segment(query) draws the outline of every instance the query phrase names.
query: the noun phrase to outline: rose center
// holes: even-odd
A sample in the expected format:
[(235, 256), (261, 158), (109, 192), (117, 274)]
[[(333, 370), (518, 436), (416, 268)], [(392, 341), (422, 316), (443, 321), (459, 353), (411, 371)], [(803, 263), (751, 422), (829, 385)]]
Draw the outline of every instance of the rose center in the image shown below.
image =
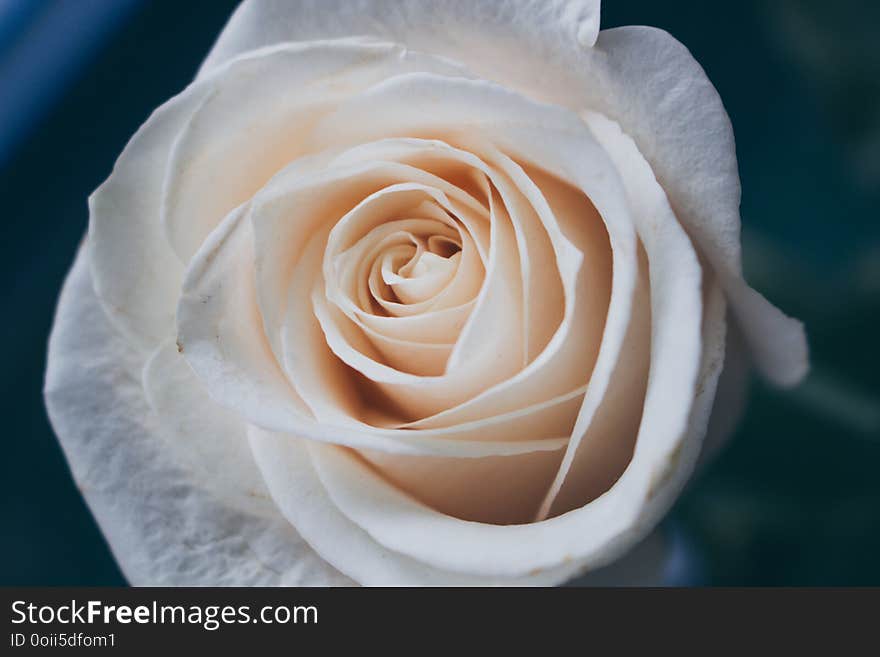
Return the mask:
[(382, 281), (387, 287), (379, 291), (390, 291), (395, 298), (390, 299), (382, 295), (387, 301), (397, 301), (407, 304), (419, 303), (435, 296), (450, 283), (457, 270), (460, 259), (461, 245), (456, 239), (441, 235), (422, 236), (409, 234), (410, 244), (399, 244), (390, 248), (378, 257), (374, 263), (371, 279), (375, 274), (377, 268)]

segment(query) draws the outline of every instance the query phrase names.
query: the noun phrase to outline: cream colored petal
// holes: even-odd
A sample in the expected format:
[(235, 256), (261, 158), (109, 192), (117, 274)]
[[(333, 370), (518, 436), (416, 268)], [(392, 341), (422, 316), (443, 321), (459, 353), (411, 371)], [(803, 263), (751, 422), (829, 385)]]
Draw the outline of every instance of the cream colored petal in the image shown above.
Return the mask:
[[(455, 404), (508, 377), (521, 366), (522, 341), (516, 328), (521, 327), (521, 291), (517, 285), (519, 276), (514, 233), (505, 213), (498, 217), (493, 226), (486, 278), (471, 315), (465, 323), (444, 375), (430, 378), (404, 373), (382, 362), (373, 351), (366, 335), (324, 299), (322, 289), (313, 295), (312, 302), (328, 344), (339, 359), (378, 385), (384, 393), (410, 419), (431, 414)], [(337, 251), (337, 243), (346, 244), (354, 239), (346, 233), (358, 220), (352, 219), (361, 209), (375, 207), (378, 199), (386, 201), (369, 215), (371, 223), (360, 229), (368, 231), (385, 217), (394, 217), (394, 203), (406, 203), (406, 198), (399, 200), (402, 195), (417, 193), (436, 194), (429, 189), (411, 183), (381, 190), (366, 200), (332, 229), (327, 249), (329, 255)], [(330, 302), (337, 298), (332, 283), (338, 277), (332, 266), (332, 259), (326, 259), (324, 270)], [(489, 351), (485, 347), (484, 335), (496, 336)], [(289, 347), (298, 348), (298, 341), (289, 341)], [(438, 203), (447, 204), (440, 193)]]
[[(401, 493), (361, 464), (324, 449), (316, 463), (321, 478), (339, 509), (386, 547), (448, 570), (513, 576), (539, 568), (554, 567), (569, 558), (594, 567), (613, 558), (650, 529), (683, 481), (691, 455), (698, 449), (705, 427), (688, 425), (696, 393), (696, 409), (711, 406), (697, 386), (702, 351), (701, 330), (700, 266), (686, 237), (676, 222), (657, 222), (640, 228), (650, 267), (652, 324), (650, 372), (645, 404), (632, 461), (615, 485), (604, 495), (584, 507), (540, 523), (502, 527), (458, 520), (434, 511)], [(382, 85), (366, 94), (373, 101), (405, 91), (410, 103), (391, 117), (383, 114), (366, 126), (347, 129), (339, 119), (353, 107), (347, 104), (333, 118), (332, 125), (348, 132), (410, 130), (417, 122), (462, 120), (471, 109), (467, 102), (495, 109), (480, 127), (484, 135), (506, 152), (540, 166), (559, 179), (586, 190), (617, 238), (625, 241), (627, 233), (620, 226), (628, 217), (624, 191), (615, 187), (616, 173), (580, 124), (554, 109), (529, 103), (486, 84), (446, 80), (445, 95), (457, 94), (455, 105), (438, 107), (435, 96), (430, 119), (419, 119), (420, 89), (436, 89), (437, 80), (413, 76)], [(625, 249), (614, 249), (615, 264), (634, 275), (634, 262), (627, 260)], [(510, 116), (510, 124), (499, 123), (499, 117)], [(604, 184), (593, 191), (597, 178)]]
[[(641, 309), (650, 297), (643, 285), (641, 296), (637, 293), (622, 356), (615, 365), (612, 359), (600, 362), (591, 381), (561, 469), (542, 507), (539, 519), (580, 506), (605, 490), (623, 471), (632, 449), (637, 419), (632, 411), (632, 399), (644, 399), (648, 346), (646, 340), (650, 319)], [(694, 257), (688, 240), (650, 168), (631, 139), (622, 134), (618, 126), (601, 115), (588, 113), (585, 120), (614, 163), (623, 182), (636, 228), (647, 250), (647, 266), (651, 267), (668, 253), (681, 253), (684, 263), (692, 261)], [(611, 386), (600, 399), (592, 394), (591, 387), (603, 387)], [(684, 266), (681, 271), (682, 278), (695, 275)], [(658, 284), (652, 278), (651, 288)]]
[(668, 196), (682, 224), (719, 277), (763, 375), (779, 385), (791, 385), (801, 380), (808, 368), (807, 344), (802, 324), (779, 311), (743, 280), (740, 259), (740, 188), (732, 127), (717, 92), (686, 48), (666, 32), (650, 27), (626, 27), (602, 31), (590, 60), (583, 68), (586, 78), (581, 85), (590, 101), (586, 106), (598, 110), (617, 121), (636, 143)]
[(208, 82), (191, 87), (156, 110), (132, 138), (118, 159), (110, 176), (89, 198), (89, 230), (91, 242), (91, 266), (97, 294), (104, 304), (110, 319), (130, 337), (134, 345), (148, 352), (173, 331), (175, 304), (182, 277), (182, 267), (164, 238), (158, 219), (165, 166), (173, 141), (188, 118), (205, 96)]
[[(324, 260), (323, 272), (326, 280), (328, 297), (348, 315), (362, 315), (379, 304), (390, 314), (400, 316), (394, 307), (403, 306), (410, 311), (405, 316), (464, 305), (474, 299), (484, 281), (484, 272), (477, 253), (472, 248), (473, 241), (463, 233), (449, 214), (455, 212), (455, 206), (441, 190), (422, 184), (409, 182), (389, 185), (367, 196), (332, 227)], [(400, 261), (402, 273), (406, 273), (405, 263), (426, 247), (426, 241), (430, 235), (441, 236), (461, 242), (467, 247), (467, 264), (461, 276), (456, 275), (458, 268), (447, 269), (447, 275), (438, 285), (434, 294), (408, 300), (395, 297), (395, 288), (418, 279), (394, 274), (393, 280), (389, 279), (390, 271), (383, 271), (383, 262), (380, 258), (392, 243), (408, 248), (395, 252)], [(423, 204), (442, 214), (443, 220), (413, 216), (424, 213)], [(400, 292), (405, 296), (407, 291), (404, 286)]]
[(159, 421), (147, 402), (141, 382), (142, 357), (109, 320), (93, 290), (89, 268), (90, 244), (88, 240), (74, 263), (61, 294), (50, 341), (44, 393), (49, 415), (74, 477), (129, 583), (142, 586), (205, 585), (270, 586), (349, 585), (353, 582), (315, 554), (280, 513), (270, 516), (245, 512), (230, 502), (229, 496), (219, 496), (170, 443), (181, 436), (166, 434), (167, 425)]
[(178, 307), (178, 347), (215, 401), (264, 426), (278, 428), (287, 427), (292, 418), (309, 417), (309, 411), (290, 384), (272, 352), (264, 332), (255, 293), (253, 240), (247, 205), (234, 211), (213, 231), (189, 266)]
[(650, 297), (647, 262), (642, 261), (632, 304), (632, 310), (621, 342), (613, 340), (616, 351), (603, 343), (603, 351), (591, 378), (564, 456), (554, 480), (547, 490), (535, 519), (542, 520), (583, 506), (609, 489), (624, 471), (631, 459), (641, 420), (649, 373), (651, 329)]
[(241, 418), (213, 402), (177, 348), (173, 339), (161, 344), (146, 362), (142, 375), (145, 396), (158, 422), (165, 447), (173, 459), (190, 470), (204, 488), (231, 506), (248, 512), (275, 515), (277, 511), (270, 499), (261, 475), (254, 464), (247, 438), (246, 426)]
[(593, 46), (599, 31), (600, 0), (514, 0), (499, 4), (493, 0), (451, 0), (440, 3), (433, 0), (412, 0), (390, 4), (384, 0), (285, 0), (245, 0), (233, 14), (201, 69), (200, 76), (240, 53), (274, 43), (343, 37), (359, 35), (402, 43), (480, 67), (479, 74), (493, 78), (493, 71), (530, 83), (552, 75), (570, 52)]
[[(243, 416), (248, 422), (273, 430), (288, 432), (315, 440), (410, 454), (437, 454), (468, 457), (518, 453), (557, 448), (568, 440), (489, 442), (457, 440), (440, 437), (433, 439), (402, 431), (369, 432), (349, 424), (331, 425), (317, 422), (283, 372), (266, 339), (254, 291), (253, 247), (246, 206), (230, 214), (209, 237), (191, 264), (178, 311), (178, 341), (183, 353), (213, 400)], [(307, 354), (319, 354), (323, 351), (317, 348), (302, 351)]]
[(233, 209), (253, 196), (273, 175), (290, 162), (309, 153), (305, 145), (316, 122), (340, 100), (389, 76), (403, 72), (431, 70), (456, 75), (460, 69), (391, 44), (372, 44), (350, 40), (280, 45), (266, 56), (244, 58), (231, 63), (212, 85), (210, 93), (191, 116), (175, 141), (168, 164), (163, 188), (162, 221), (169, 240), (182, 262), (187, 262), (213, 228)]
[[(287, 288), (305, 245), (318, 229), (329, 229), (366, 198), (383, 188), (400, 183), (439, 187), (460, 219), (467, 224), (469, 234), (473, 236), (478, 249), (483, 238), (478, 226), (481, 221), (478, 215), (485, 211), (477, 201), (442, 179), (413, 167), (372, 157), (368, 152), (362, 157), (337, 155), (331, 152), (326, 156), (318, 156), (298, 161), (282, 171), (255, 197), (253, 217), (257, 276), (257, 290), (261, 310), (274, 351), (280, 358), (280, 324), (286, 312)], [(338, 294), (335, 301), (350, 314), (357, 309), (346, 305), (346, 295)], [(478, 266), (469, 259), (468, 266)]]
[[(506, 412), (521, 404), (522, 399), (538, 400), (564, 393), (580, 386), (588, 377), (597, 352), (608, 298), (608, 238), (614, 253), (612, 279), (618, 292), (610, 294), (624, 319), (634, 279), (635, 251), (634, 235), (611, 164), (578, 117), (559, 109), (537, 103), (488, 83), (423, 75), (403, 75), (383, 83), (345, 103), (319, 125), (315, 139), (339, 145), (410, 134), (441, 138), (475, 151), (511, 179), (538, 214), (556, 246), (556, 258), (566, 295), (565, 318), (545, 350), (517, 375), (454, 408), (431, 417), (424, 426), (441, 426)], [(542, 141), (548, 131), (563, 141), (568, 152), (579, 152), (579, 162), (587, 168), (579, 178), (583, 189), (581, 214), (592, 214), (589, 222), (575, 220), (566, 225), (569, 235), (562, 232), (547, 201), (514, 161), (502, 154), (496, 143), (523, 160), (554, 159), (553, 151)], [(597, 207), (611, 236), (602, 238), (603, 224), (585, 196)], [(367, 107), (383, 107), (386, 111), (370, 113), (368, 120), (355, 121), (355, 117), (365, 117)], [(580, 252), (588, 253), (582, 269)], [(576, 335), (570, 331), (576, 325), (582, 332)]]
[[(309, 452), (309, 443), (288, 435), (266, 432), (252, 427), (250, 438), (255, 457), (276, 502), (284, 515), (309, 543), (326, 561), (363, 585), (394, 586), (426, 586), (553, 585), (565, 581), (577, 573), (577, 569), (571, 565), (515, 579), (478, 575), (464, 575), (440, 570), (385, 548), (338, 510), (316, 474)], [(328, 446), (333, 452), (339, 448)]]
[(411, 495), (426, 505), (443, 513), (466, 520), (503, 525), (528, 523), (533, 521), (561, 462), (563, 449), (553, 451), (533, 452), (515, 456), (492, 457), (477, 459), (407, 456), (371, 450), (361, 450), (357, 453), (390, 484)]
[[(455, 571), (508, 576), (569, 562), (591, 571), (610, 562), (648, 533), (681, 489), (693, 467), (705, 433), (723, 360), (725, 323), (723, 294), (717, 284), (709, 297), (706, 315), (700, 323), (702, 339), (695, 340), (699, 354), (699, 375), (691, 379), (685, 374), (684, 389), (696, 394), (682, 425), (663, 405), (664, 397), (681, 392), (666, 387), (683, 374), (660, 366), (679, 355), (669, 348), (657, 349), (664, 357), (652, 356), (652, 373), (647, 403), (633, 460), (623, 475), (609, 491), (585, 507), (542, 522), (510, 526), (466, 522), (438, 513), (399, 491), (359, 461), (339, 450), (316, 449), (313, 455), (319, 475), (336, 506), (386, 548), (398, 551), (431, 565)], [(662, 314), (662, 328), (654, 333), (654, 347), (666, 346), (676, 328), (673, 315)], [(678, 432), (664, 432), (664, 425), (679, 427)]]
[[(474, 305), (473, 300), (464, 304), (440, 310), (429, 311), (411, 316), (396, 317), (379, 316), (355, 311), (355, 316), (365, 328), (387, 336), (392, 336), (398, 339), (431, 344), (452, 344), (459, 334)], [(463, 275), (478, 276), (475, 272)]]
[(595, 52), (598, 58), (604, 55), (596, 45), (599, 32), (600, 0), (510, 0), (501, 4), (491, 0), (453, 0), (441, 3), (430, 0), (410, 0), (392, 5), (382, 0), (297, 0), (296, 4), (283, 0), (244, 0), (230, 19), (198, 74), (203, 76), (230, 59), (254, 49), (280, 43), (342, 38), (357, 34), (365, 38), (398, 43), (462, 63), (477, 76), (577, 109), (585, 108), (579, 102), (590, 90), (583, 83), (589, 72), (580, 70), (591, 64), (589, 57)]

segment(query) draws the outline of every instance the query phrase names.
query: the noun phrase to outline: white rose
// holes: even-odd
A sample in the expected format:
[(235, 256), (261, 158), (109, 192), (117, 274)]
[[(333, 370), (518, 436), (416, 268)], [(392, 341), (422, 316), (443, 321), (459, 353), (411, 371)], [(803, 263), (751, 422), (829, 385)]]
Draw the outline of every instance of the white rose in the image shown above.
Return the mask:
[(738, 207), (740, 193), (731, 127), (716, 91), (685, 48), (662, 30), (634, 26), (599, 32), (599, 0), (488, 1), (374, 0), (248, 0), (237, 9), (192, 84), (152, 114), (123, 151), (110, 177), (91, 197), (89, 234), (65, 285), (50, 345), (45, 399), (77, 479), (128, 578), (138, 584), (552, 584), (613, 562), (649, 533), (680, 491), (705, 443), (729, 430), (746, 358), (774, 383), (794, 384), (808, 368), (803, 328), (748, 287), (741, 276)]

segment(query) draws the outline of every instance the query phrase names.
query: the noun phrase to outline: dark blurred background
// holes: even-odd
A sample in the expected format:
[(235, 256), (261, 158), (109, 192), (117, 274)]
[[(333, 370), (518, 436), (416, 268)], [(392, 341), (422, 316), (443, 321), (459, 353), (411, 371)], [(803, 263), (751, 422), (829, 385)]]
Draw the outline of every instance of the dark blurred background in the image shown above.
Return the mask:
[[(880, 4), (874, 0), (742, 0), (735, 2), (605, 0), (602, 27), (633, 24), (661, 26), (689, 47), (721, 93), (735, 128), (742, 181), (745, 265), (749, 280), (782, 308), (806, 322), (812, 350), (813, 372), (801, 389), (783, 394), (755, 381), (747, 412), (731, 445), (691, 486), (666, 524), (687, 542), (699, 583), (726, 585), (880, 585), (880, 243)], [(41, 397), (46, 343), (57, 293), (87, 224), (86, 196), (107, 176), (122, 147), (151, 111), (186, 85), (237, 2), (232, 0), (0, 0), (0, 209), (4, 234), (0, 244), (0, 284), (5, 311), (0, 342), (3, 434), (0, 462), (0, 584), (112, 585), (125, 583), (74, 484), (47, 420)]]

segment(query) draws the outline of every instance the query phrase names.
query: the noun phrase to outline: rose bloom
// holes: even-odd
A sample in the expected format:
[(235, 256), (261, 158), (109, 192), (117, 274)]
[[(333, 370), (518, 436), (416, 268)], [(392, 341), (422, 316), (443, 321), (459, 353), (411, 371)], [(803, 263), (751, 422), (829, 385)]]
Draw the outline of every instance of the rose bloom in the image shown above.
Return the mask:
[(748, 286), (741, 274), (738, 176), (732, 128), (716, 91), (684, 46), (663, 31), (641, 26), (599, 31), (599, 1), (248, 0), (234, 13), (191, 85), (154, 112), (129, 142), (107, 180), (91, 197), (89, 230), (62, 293), (50, 344), (45, 394), (51, 418), (78, 481), (128, 579), (135, 584), (547, 585), (561, 583), (630, 556), (604, 572), (612, 582), (657, 582), (664, 559), (643, 541), (677, 497), (700, 457), (730, 433), (750, 364), (780, 386), (797, 383), (808, 367), (803, 329)]

